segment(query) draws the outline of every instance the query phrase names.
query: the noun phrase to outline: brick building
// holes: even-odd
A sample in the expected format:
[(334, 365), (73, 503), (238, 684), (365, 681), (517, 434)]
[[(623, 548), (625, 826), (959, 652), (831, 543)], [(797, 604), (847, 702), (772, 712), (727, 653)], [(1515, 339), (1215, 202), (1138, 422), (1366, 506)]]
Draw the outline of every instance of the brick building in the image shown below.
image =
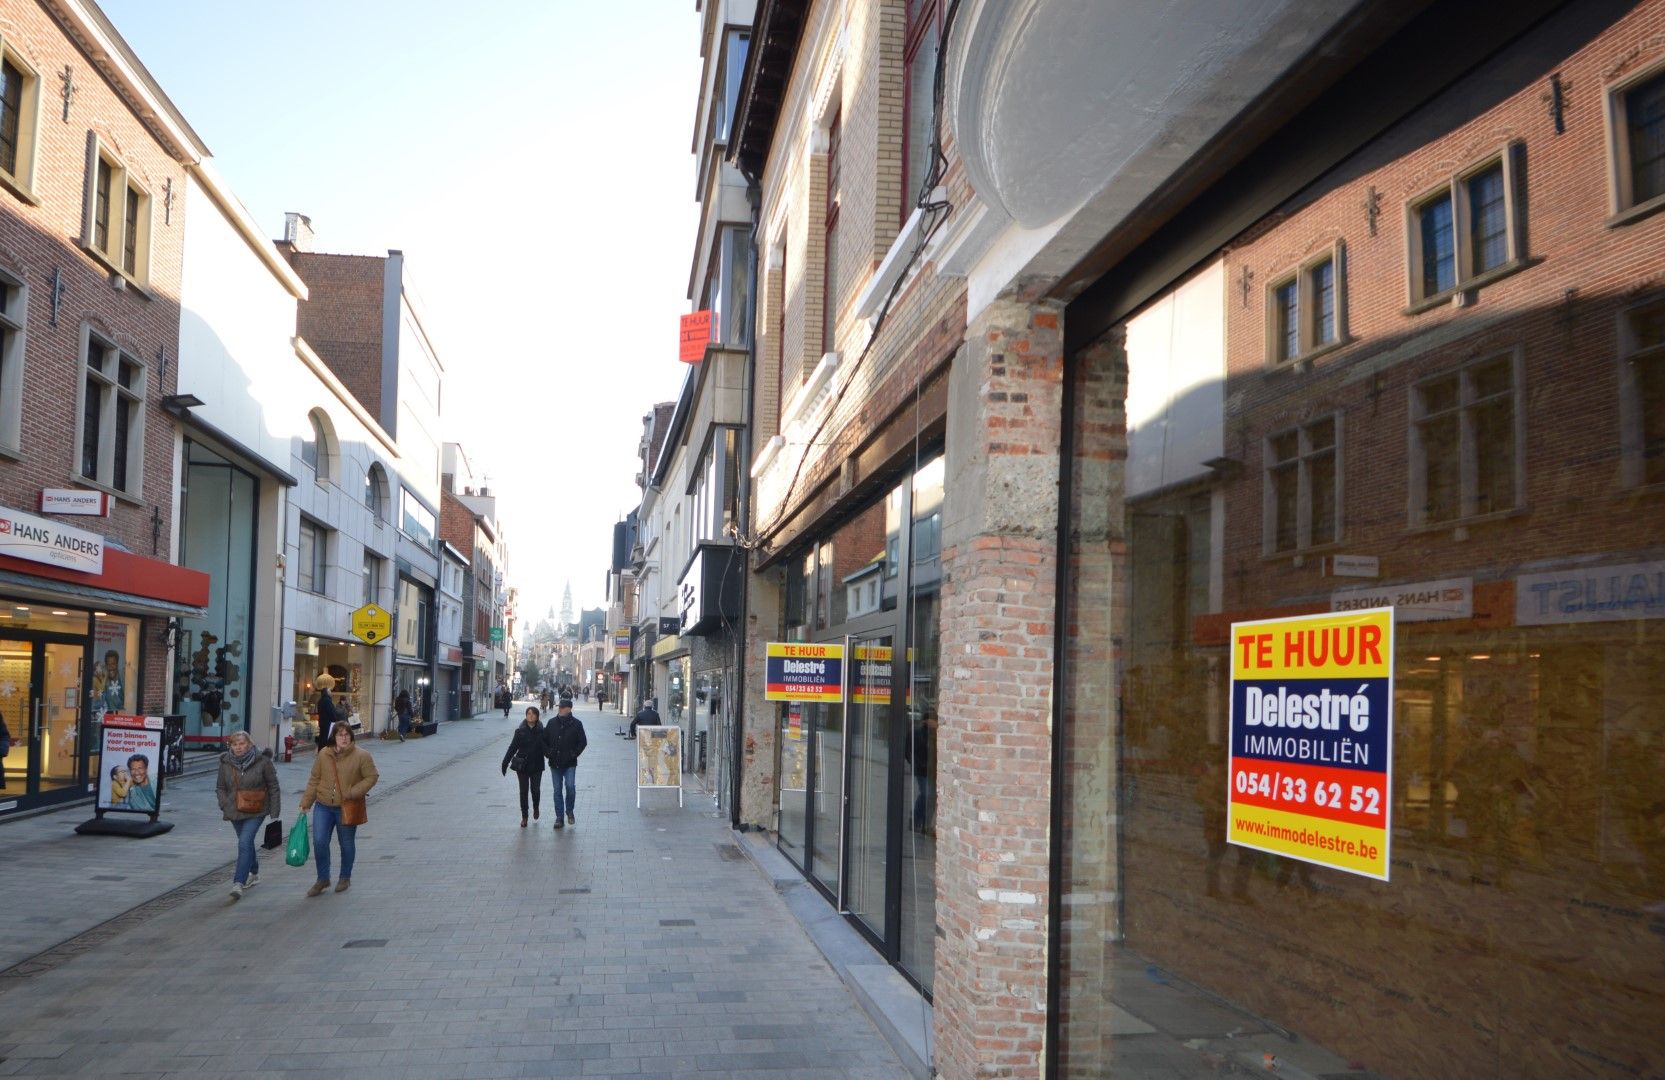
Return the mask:
[[(1146, 971), (1174, 970), (1226, 1007), (1188, 1036), (1194, 1049), (1258, 1069), (1266, 1052), (1307, 1071), (1550, 1073), (1587, 1063), (1643, 1071), (1661, 1048), (1644, 1015), (1661, 1001), (1641, 937), (1657, 897), (1658, 664), (1645, 659), (1659, 615), (1657, 337), (1660, 4), (1362, 5), (979, 5), (761, 2), (729, 149), (758, 198), (748, 639), (741, 808), (931, 1004), (934, 1040), (902, 1039), (942, 1076), (1099, 1076), (1124, 1068), (1200, 1066), (1181, 1038), (1164, 1043)], [(1393, 852), (1386, 883), (1343, 872), (1312, 852), (1252, 850), (1227, 818), (1230, 623), (1252, 617), (1394, 607)], [(757, 692), (768, 640), (853, 645), (841, 704), (765, 703)], [(1493, 927), (1532, 927), (1506, 942)]]
[(207, 154), (199, 139), (95, 6), (68, 1), (8, 4), (0, 14), (0, 530), (0, 710), (12, 740), (0, 788), (0, 814), (84, 796), (102, 775), (96, 721), (105, 711), (161, 713), (169, 704), (169, 619), (201, 614), (209, 598), (206, 576), (173, 565), (175, 421), (167, 408), (175, 389), (186, 178)]

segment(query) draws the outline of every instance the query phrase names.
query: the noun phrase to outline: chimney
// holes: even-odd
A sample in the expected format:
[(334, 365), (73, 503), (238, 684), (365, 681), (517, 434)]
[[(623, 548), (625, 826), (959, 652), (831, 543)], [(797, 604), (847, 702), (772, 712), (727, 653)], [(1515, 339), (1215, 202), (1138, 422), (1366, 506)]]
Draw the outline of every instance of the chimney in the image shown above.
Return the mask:
[(297, 252), (311, 252), (314, 248), (314, 235), (309, 216), (295, 212), (286, 212), (283, 239)]

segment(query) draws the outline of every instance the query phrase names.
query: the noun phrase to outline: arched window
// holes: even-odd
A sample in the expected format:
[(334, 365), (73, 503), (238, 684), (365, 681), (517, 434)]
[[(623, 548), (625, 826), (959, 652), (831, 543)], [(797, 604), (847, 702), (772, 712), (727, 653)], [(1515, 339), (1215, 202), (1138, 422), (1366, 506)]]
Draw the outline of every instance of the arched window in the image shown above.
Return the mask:
[(379, 463), (372, 463), (366, 473), (364, 501), (377, 523), (387, 521), (388, 501), (388, 488), (385, 472)]
[(310, 430), (302, 446), (302, 461), (313, 470), (317, 480), (327, 480), (332, 478), (335, 450), (332, 427), (325, 413), (316, 409), (308, 414)]

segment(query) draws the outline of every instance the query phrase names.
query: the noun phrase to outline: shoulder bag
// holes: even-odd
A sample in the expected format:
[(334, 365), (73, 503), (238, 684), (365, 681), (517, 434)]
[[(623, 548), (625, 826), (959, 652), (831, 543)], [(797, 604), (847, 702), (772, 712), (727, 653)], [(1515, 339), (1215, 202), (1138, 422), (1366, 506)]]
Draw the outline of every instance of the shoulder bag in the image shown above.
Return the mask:
[(264, 787), (257, 789), (250, 789), (238, 787), (235, 792), (235, 811), (240, 814), (250, 814), (263, 813), (266, 807), (266, 801), (267, 793)]
[(367, 823), (367, 804), (364, 798), (347, 798), (340, 780), (338, 761), (333, 750), (331, 750), (331, 762), (335, 777), (337, 793), (340, 800), (340, 823), (345, 826), (356, 826)]

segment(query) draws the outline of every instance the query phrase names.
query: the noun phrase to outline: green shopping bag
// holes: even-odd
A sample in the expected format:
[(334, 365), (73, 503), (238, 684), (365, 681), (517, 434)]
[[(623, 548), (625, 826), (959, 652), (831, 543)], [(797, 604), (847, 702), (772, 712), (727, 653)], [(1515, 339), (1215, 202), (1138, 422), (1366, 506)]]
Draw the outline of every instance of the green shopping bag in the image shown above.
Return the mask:
[(286, 862), (289, 866), (298, 867), (305, 865), (310, 855), (309, 827), (306, 813), (302, 811), (291, 830), (286, 855)]

